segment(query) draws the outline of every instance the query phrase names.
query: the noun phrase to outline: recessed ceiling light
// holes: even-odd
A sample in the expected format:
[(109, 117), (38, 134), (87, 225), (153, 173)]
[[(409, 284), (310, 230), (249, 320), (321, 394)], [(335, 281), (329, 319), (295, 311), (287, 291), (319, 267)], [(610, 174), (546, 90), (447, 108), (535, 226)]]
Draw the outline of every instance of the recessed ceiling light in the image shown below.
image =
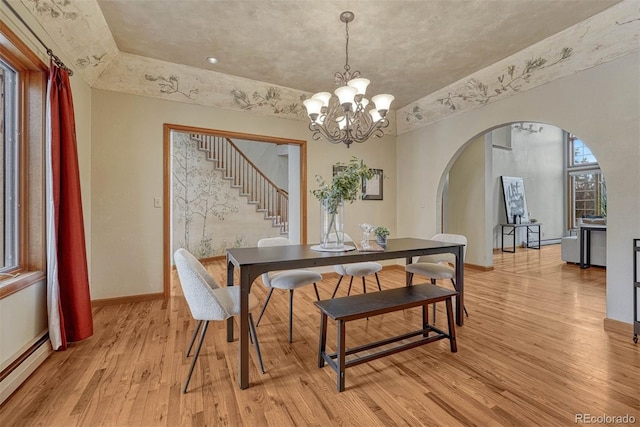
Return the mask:
[(207, 56), (206, 61), (212, 64), (215, 64), (219, 61), (216, 58), (212, 57), (208, 57)]

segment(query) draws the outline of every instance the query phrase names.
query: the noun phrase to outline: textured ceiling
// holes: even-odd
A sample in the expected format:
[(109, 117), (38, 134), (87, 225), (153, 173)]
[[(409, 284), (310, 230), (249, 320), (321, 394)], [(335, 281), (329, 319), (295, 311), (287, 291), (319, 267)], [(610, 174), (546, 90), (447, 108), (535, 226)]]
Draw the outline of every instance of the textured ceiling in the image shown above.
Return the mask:
[[(292, 1), (145, 0), (97, 0), (119, 50), (123, 52), (241, 77), (309, 92), (334, 90), (333, 75), (344, 68), (345, 50), (345, 27), (338, 17), (343, 10), (352, 10), (356, 17), (350, 25), (349, 61), (352, 68), (371, 80), (368, 94), (390, 93), (397, 97), (392, 108), (400, 108), (592, 16), (619, 2), (615, 0), (479, 0)], [(220, 62), (214, 66), (205, 62), (206, 56), (215, 56)]]

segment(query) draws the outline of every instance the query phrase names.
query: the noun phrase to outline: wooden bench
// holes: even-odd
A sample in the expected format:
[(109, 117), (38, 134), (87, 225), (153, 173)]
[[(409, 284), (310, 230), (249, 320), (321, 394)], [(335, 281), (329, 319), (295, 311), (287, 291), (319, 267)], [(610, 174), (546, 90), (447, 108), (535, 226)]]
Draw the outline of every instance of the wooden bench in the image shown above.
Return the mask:
[[(448, 338), (450, 343), (451, 352), (457, 352), (454, 317), (452, 306), (452, 298), (458, 292), (429, 284), (420, 284), (401, 288), (314, 302), (320, 308), (321, 314), (318, 365), (321, 369), (327, 362), (337, 374), (337, 388), (340, 393), (345, 387), (345, 369), (354, 366), (408, 349), (443, 339)], [(422, 329), (348, 349), (345, 348), (346, 322), (382, 314), (411, 308), (422, 306)], [(428, 304), (446, 301), (448, 325), (448, 334), (428, 323)], [(337, 341), (337, 352), (329, 354), (326, 353), (327, 316), (338, 322)], [(394, 343), (400, 341), (406, 341), (419, 335), (420, 338), (372, 353), (346, 360), (346, 356)]]

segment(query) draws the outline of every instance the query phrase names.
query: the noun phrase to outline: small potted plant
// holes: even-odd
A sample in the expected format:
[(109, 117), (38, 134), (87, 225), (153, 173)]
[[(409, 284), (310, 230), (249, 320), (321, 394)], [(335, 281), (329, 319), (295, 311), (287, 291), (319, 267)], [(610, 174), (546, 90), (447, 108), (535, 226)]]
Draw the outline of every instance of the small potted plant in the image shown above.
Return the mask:
[(382, 245), (386, 245), (387, 241), (387, 237), (390, 233), (389, 229), (385, 226), (379, 225), (380, 226), (376, 226), (373, 230), (374, 235), (376, 235), (376, 239), (378, 243)]

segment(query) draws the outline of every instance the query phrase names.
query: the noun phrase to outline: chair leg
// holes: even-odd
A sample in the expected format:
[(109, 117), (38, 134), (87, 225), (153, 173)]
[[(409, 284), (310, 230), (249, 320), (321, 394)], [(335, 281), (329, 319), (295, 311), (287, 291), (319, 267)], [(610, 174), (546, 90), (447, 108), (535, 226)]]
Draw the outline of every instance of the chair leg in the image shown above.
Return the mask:
[(366, 293), (366, 287), (365, 278), (366, 277), (362, 276), (363, 292), (365, 295)]
[(195, 339), (199, 330), (201, 326), (203, 321), (201, 320), (200, 319), (197, 323), (196, 327), (194, 330), (189, 346), (186, 353), (186, 357), (189, 357), (191, 350), (195, 341)]
[(348, 296), (350, 295), (350, 291), (351, 289), (354, 276), (351, 276), (350, 282), (349, 285), (347, 297)]
[(292, 289), (291, 288), (289, 297), (290, 301), (289, 316), (289, 342), (292, 343), (292, 338), (293, 334), (292, 330), (293, 314), (293, 300), (294, 290)]
[(193, 371), (201, 349), (206, 332), (208, 327), (209, 321), (205, 321), (196, 350), (188, 375), (183, 388), (183, 393), (187, 393), (187, 388), (191, 378)]
[(374, 273), (377, 284), (379, 291), (382, 291), (379, 279), (377, 272), (375, 273)]
[(335, 296), (343, 278), (345, 277), (341, 275), (340, 276), (340, 277), (335, 288), (331, 297), (332, 300)]
[(414, 273), (409, 273), (409, 277), (408, 286), (412, 286), (413, 277)]
[(264, 313), (268, 303), (270, 299), (273, 292), (274, 288), (270, 288), (270, 289), (264, 304), (262, 308), (256, 323), (256, 326), (258, 326)]
[(320, 298), (316, 283), (313, 283), (314, 288), (316, 296), (318, 301), (320, 301)]
[(262, 358), (258, 340), (256, 329), (253, 319), (252, 313), (249, 313), (249, 331), (252, 338), (255, 349), (257, 354), (261, 372), (264, 375), (265, 371)]
[[(451, 279), (451, 281), (455, 290), (457, 291), (458, 290), (455, 282), (454, 279)], [(463, 304), (463, 309), (466, 317), (469, 317), (466, 307)]]

